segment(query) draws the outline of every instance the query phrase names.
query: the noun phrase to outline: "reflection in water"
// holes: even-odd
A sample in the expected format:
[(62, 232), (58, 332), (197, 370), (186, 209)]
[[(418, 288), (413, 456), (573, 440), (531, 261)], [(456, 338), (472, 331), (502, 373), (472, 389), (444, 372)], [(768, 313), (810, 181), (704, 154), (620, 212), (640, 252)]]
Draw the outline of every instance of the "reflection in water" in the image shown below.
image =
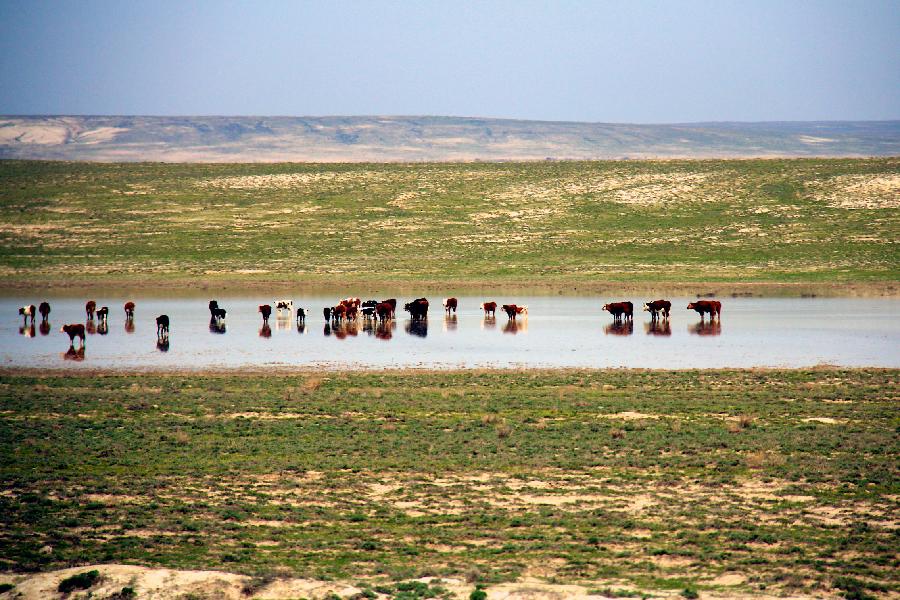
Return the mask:
[(671, 336), (672, 334), (671, 328), (669, 320), (661, 320), (653, 320), (644, 323), (644, 328), (647, 335), (660, 336)]
[(87, 334), (93, 335), (97, 333), (96, 325), (93, 319), (88, 319), (85, 324), (85, 329)]
[(721, 320), (711, 321), (701, 321), (693, 325), (689, 325), (688, 328), (689, 333), (702, 336), (717, 336), (721, 334)]
[(481, 330), (490, 329), (494, 329), (496, 326), (496, 316), (485, 316), (481, 323)]
[(224, 321), (215, 319), (211, 319), (209, 323), (209, 332), (216, 334), (222, 334), (226, 333), (226, 325)]
[(62, 354), (63, 360), (83, 361), (85, 357), (85, 348), (82, 344), (77, 351), (74, 346), (70, 346), (66, 352)]
[(607, 324), (604, 328), (604, 333), (607, 335), (618, 335), (627, 336), (633, 334), (634, 324), (633, 320), (625, 320), (621, 321), (615, 321), (611, 324)]
[(411, 335), (424, 338), (427, 337), (428, 331), (428, 323), (427, 319), (418, 319), (416, 320), (410, 320), (406, 322), (405, 327), (406, 332)]
[(446, 315), (443, 322), (443, 331), (456, 331), (458, 326), (457, 314), (456, 316), (455, 312), (453, 315)]
[(335, 323), (333, 326), (332, 331), (335, 337), (339, 339), (345, 339), (348, 335), (354, 337), (358, 335), (359, 331), (359, 323), (355, 320), (343, 320)]
[(511, 319), (504, 325), (502, 330), (504, 334), (511, 334), (515, 335), (521, 332), (523, 333), (527, 332), (528, 328), (528, 319), (519, 320)]
[(297, 321), (297, 332), (300, 334), (306, 334), (306, 326), (305, 321)]
[(292, 328), (291, 321), (291, 315), (281, 316), (280, 310), (276, 315), (275, 323), (277, 331), (286, 331)]
[(104, 319), (105, 320), (101, 320), (96, 329), (97, 333), (101, 335), (107, 335), (109, 331), (108, 325), (108, 321)]
[(332, 330), (330, 324), (331, 323), (326, 322), (323, 329), (323, 335), (326, 337), (330, 337), (332, 334)]
[(132, 319), (126, 319), (124, 327), (125, 332), (128, 334), (133, 334), (135, 331), (135, 327), (134, 320)]
[(165, 334), (158, 338), (156, 345), (158, 351), (163, 352), (168, 352), (170, 347), (169, 336)]
[(393, 332), (396, 327), (396, 321), (392, 320), (382, 320), (378, 321), (375, 331), (375, 338), (382, 340), (390, 340), (393, 336)]
[(271, 328), (267, 322), (265, 322), (259, 330), (259, 336), (265, 338), (270, 338), (272, 334)]
[(45, 320), (43, 320), (39, 327), (39, 331), (42, 336), (45, 336), (49, 334), (50, 330), (50, 325), (49, 321)]
[(23, 325), (19, 327), (19, 334), (28, 338), (33, 338), (36, 334), (35, 325), (32, 319), (32, 323), (28, 326)]

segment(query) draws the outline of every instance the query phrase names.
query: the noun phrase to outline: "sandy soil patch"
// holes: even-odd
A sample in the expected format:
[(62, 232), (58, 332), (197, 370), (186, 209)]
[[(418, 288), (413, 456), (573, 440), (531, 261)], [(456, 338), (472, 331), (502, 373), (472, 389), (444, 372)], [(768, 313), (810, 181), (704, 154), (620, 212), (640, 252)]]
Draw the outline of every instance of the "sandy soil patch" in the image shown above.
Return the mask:
[(893, 209), (900, 208), (900, 174), (875, 174), (871, 175), (848, 175), (836, 177), (825, 181), (818, 181), (810, 184), (814, 191), (814, 198), (826, 201), (830, 206), (849, 209)]

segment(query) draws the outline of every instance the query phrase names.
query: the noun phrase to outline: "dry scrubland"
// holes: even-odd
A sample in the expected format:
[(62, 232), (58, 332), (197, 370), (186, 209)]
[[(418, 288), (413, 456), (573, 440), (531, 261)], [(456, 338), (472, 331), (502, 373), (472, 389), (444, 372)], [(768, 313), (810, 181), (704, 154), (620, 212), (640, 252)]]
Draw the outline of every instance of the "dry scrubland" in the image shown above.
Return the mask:
[[(591, 594), (611, 597), (682, 596), (898, 597), (898, 371), (814, 369), (789, 371), (577, 371), (251, 375), (3, 375), (0, 379), (0, 523), (0, 571), (46, 571), (77, 565), (119, 563), (177, 569), (211, 569), (233, 573), (171, 573), (123, 567), (98, 567), (105, 580), (92, 587), (97, 599), (133, 586), (141, 595), (160, 585), (168, 597), (322, 597), (331, 591), (371, 598), (467, 597), (478, 583), (493, 598)], [(87, 571), (85, 567), (47, 576), (2, 575), (25, 594), (55, 588), (63, 577)]]
[(620, 285), (705, 282), (804, 283), (825, 287), (855, 283), (894, 293), (900, 262), (896, 245), (900, 233), (900, 158), (848, 160), (639, 161), (440, 164), (272, 164), (268, 165), (104, 164), (0, 161), (0, 272), (6, 285), (113, 284), (181, 285), (198, 282), (238, 286), (284, 284), (391, 285), (422, 289), (508, 284), (570, 291), (608, 283)]

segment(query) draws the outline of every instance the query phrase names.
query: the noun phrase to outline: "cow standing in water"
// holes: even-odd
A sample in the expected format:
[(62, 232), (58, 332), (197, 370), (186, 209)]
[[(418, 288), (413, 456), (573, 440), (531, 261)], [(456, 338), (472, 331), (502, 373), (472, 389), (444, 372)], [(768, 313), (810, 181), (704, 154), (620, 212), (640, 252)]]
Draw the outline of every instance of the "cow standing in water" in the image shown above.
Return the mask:
[(124, 308), (126, 316), (126, 320), (133, 320), (134, 317), (135, 303), (131, 301), (125, 302)]
[(419, 298), (404, 305), (404, 310), (410, 313), (411, 320), (426, 320), (429, 306), (429, 301), (425, 298)]
[(704, 320), (704, 314), (709, 313), (711, 321), (716, 317), (720, 318), (721, 312), (721, 302), (717, 301), (703, 300), (699, 300), (688, 304), (687, 308), (694, 310), (700, 314), (701, 322)]
[(390, 308), (390, 318), (395, 318), (396, 312), (397, 301), (394, 297), (390, 299), (382, 300), (381, 304), (387, 304)]
[(51, 311), (50, 304), (45, 301), (40, 303), (38, 310), (42, 317), (42, 323), (46, 323), (48, 321), (48, 317)]
[(161, 315), (156, 318), (157, 328), (157, 332), (158, 338), (168, 337), (170, 321), (168, 315)]
[(96, 309), (96, 301), (91, 300), (86, 303), (85, 307), (87, 320), (93, 320)]
[(668, 319), (670, 314), (671, 302), (666, 300), (655, 300), (644, 304), (643, 310), (651, 313), (651, 320), (654, 321), (659, 318), (659, 313), (662, 313), (664, 319)]
[(70, 347), (74, 347), (74, 340), (76, 337), (80, 338), (80, 346), (83, 348), (85, 344), (85, 326), (82, 324), (68, 324), (62, 326), (60, 330), (68, 335), (70, 339)]
[(26, 325), (30, 317), (33, 326), (34, 321), (37, 310), (33, 304), (28, 306), (23, 306), (18, 309), (18, 314), (22, 316)]
[(610, 303), (603, 306), (602, 310), (610, 312), (613, 316), (615, 321), (620, 321), (624, 318), (626, 320), (633, 320), (633, 304), (629, 301)]
[(518, 315), (525, 315), (527, 319), (528, 310), (528, 306), (519, 306), (514, 304), (508, 305), (504, 304), (501, 308), (507, 315), (509, 320), (515, 320)]
[(485, 317), (494, 317), (497, 306), (496, 302), (490, 301), (492, 302), (485, 302), (481, 304), (481, 307), (484, 312)]
[(271, 306), (267, 304), (258, 306), (258, 312), (262, 314), (263, 322), (268, 323), (272, 310)]
[(442, 303), (446, 313), (448, 316), (451, 312), (456, 313), (458, 304), (457, 298), (451, 298), (453, 297), (444, 299)]

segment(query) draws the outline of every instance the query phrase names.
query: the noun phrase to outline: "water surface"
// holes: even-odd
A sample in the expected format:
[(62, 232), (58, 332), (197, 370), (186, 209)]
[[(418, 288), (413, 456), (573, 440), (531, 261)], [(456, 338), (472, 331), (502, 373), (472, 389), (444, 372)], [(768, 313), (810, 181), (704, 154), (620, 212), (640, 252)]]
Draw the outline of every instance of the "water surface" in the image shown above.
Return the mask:
[[(685, 308), (690, 298), (671, 298), (674, 307), (668, 323), (652, 324), (648, 313), (638, 312), (643, 299), (630, 297), (637, 307), (633, 323), (616, 324), (601, 308), (604, 303), (628, 298), (536, 296), (498, 297), (490, 300), (529, 305), (529, 318), (510, 323), (499, 311), (495, 319), (484, 319), (479, 305), (489, 298), (460, 297), (458, 314), (446, 318), (437, 297), (433, 299), (427, 323), (411, 322), (401, 309), (392, 323), (380, 326), (364, 323), (334, 327), (325, 324), (321, 307), (336, 303), (336, 298), (294, 296), (295, 305), (311, 309), (305, 325), (299, 328), (293, 318), (272, 317), (268, 328), (264, 328), (256, 306), (274, 302), (272, 298), (220, 296), (216, 299), (228, 312), (223, 331), (210, 326), (206, 298), (96, 297), (98, 305), (111, 307), (106, 331), (95, 320), (83, 354), (68, 351), (69, 337), (58, 330), (63, 323), (85, 322), (84, 297), (48, 296), (33, 298), (7, 296), (0, 299), (0, 364), (7, 367), (44, 367), (78, 369), (222, 369), (247, 367), (398, 368), (632, 367), (641, 368), (800, 367), (818, 365), (900, 367), (900, 300), (843, 298), (725, 298), (721, 320), (711, 324)], [(24, 327), (16, 309), (23, 304), (37, 304), (46, 299), (52, 306), (49, 327)], [(155, 316), (169, 314), (171, 329), (167, 344), (157, 344)], [(137, 302), (135, 322), (126, 323), (122, 306), (127, 299)]]

